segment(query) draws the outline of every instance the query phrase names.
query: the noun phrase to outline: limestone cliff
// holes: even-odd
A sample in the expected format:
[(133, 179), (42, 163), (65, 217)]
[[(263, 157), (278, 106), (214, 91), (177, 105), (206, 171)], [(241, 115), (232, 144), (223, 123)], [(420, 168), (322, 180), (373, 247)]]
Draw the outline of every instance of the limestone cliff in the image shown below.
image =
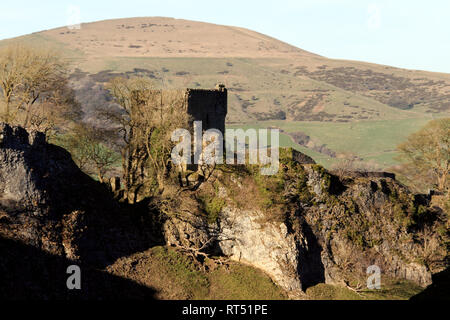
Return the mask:
[(448, 264), (448, 254), (446, 243), (449, 232), (445, 230), (446, 216), (440, 208), (430, 207), (427, 199), (412, 194), (403, 186), (391, 178), (379, 177), (337, 178), (318, 165), (301, 165), (291, 158), (282, 161), (282, 169), (277, 176), (269, 177), (259, 176), (258, 170), (250, 167), (219, 169), (209, 183), (205, 183), (193, 197), (201, 204), (199, 210), (179, 211), (165, 222), (167, 243), (187, 247), (194, 247), (213, 254), (222, 254), (232, 259), (251, 264), (265, 271), (277, 283), (289, 292), (294, 292), (319, 283), (365, 285), (367, 266), (376, 265), (380, 267), (384, 277), (406, 279), (425, 287), (431, 283), (432, 273), (442, 271)]

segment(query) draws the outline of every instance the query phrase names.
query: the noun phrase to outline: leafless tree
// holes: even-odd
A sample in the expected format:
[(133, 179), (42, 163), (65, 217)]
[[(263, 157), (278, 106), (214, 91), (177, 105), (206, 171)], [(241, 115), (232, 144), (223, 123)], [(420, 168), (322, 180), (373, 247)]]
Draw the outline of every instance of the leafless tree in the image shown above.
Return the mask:
[(31, 128), (50, 133), (54, 130), (57, 124), (64, 120), (76, 104), (72, 90), (67, 85), (67, 67), (56, 51), (18, 44), (3, 47), (0, 51), (0, 119), (11, 124), (21, 125), (26, 128)]
[(163, 193), (166, 187), (167, 179), (170, 174), (171, 168), (170, 154), (174, 145), (170, 138), (175, 129), (188, 127), (190, 118), (185, 109), (183, 96), (175, 92), (171, 93), (153, 89), (153, 84), (150, 79), (138, 77), (129, 79), (121, 78), (112, 79), (107, 86), (120, 108), (119, 112), (106, 111), (106, 116), (117, 125), (123, 139), (122, 160), (125, 187), (129, 202), (135, 202), (138, 194), (147, 184), (149, 179), (155, 178), (158, 186), (159, 193)]

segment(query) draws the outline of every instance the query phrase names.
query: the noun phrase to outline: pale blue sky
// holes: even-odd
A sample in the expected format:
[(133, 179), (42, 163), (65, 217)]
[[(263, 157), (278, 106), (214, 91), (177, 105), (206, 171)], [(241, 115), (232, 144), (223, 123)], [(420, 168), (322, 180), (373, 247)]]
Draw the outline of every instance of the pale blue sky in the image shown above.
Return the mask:
[(8, 38), (42, 30), (67, 25), (70, 5), (80, 7), (81, 22), (87, 22), (106, 19), (142, 16), (163, 16), (245, 27), (274, 37), (306, 50), (328, 57), (365, 61), (413, 69), (418, 69), (450, 73), (450, 1), (446, 0), (371, 0), (278, 0), (274, 1), (258, 0), (199, 0), (195, 1), (183, 0), (131, 0), (111, 1), (96, 0), (48, 1), (0, 0), (4, 2), (0, 7), (0, 39)]

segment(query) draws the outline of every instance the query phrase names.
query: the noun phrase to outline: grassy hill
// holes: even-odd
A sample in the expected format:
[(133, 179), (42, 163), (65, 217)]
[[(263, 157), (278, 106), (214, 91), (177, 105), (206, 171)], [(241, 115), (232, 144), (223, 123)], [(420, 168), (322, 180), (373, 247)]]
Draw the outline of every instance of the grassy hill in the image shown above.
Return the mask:
[[(209, 88), (220, 82), (225, 84), (229, 90), (229, 105), (228, 124), (235, 126), (276, 126), (284, 131), (281, 139), (283, 146), (292, 146), (311, 155), (319, 162), (327, 166), (333, 163), (342, 152), (353, 152), (364, 161), (372, 161), (382, 168), (396, 164), (395, 155), (395, 145), (432, 118), (450, 116), (450, 74), (401, 69), (392, 67), (361, 62), (330, 59), (313, 54), (259, 33), (241, 28), (168, 18), (151, 17), (110, 20), (82, 24), (80, 29), (58, 28), (0, 42), (0, 47), (16, 40), (59, 49), (71, 64), (73, 72), (72, 83), (82, 104), (88, 120), (95, 121), (95, 110), (99, 105), (108, 103), (107, 95), (101, 85), (115, 75), (145, 75), (155, 79), (155, 87), (170, 88), (188, 87), (199, 88)], [(325, 145), (330, 152), (326, 153), (309, 145), (300, 145), (295, 139), (296, 134), (308, 135), (315, 146)]]

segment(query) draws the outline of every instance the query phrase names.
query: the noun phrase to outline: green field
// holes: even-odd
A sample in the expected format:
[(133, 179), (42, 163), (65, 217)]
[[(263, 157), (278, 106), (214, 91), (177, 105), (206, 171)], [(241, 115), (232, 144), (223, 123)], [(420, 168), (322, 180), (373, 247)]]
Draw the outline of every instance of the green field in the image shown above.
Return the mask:
[(361, 158), (365, 162), (373, 161), (382, 168), (386, 168), (398, 164), (396, 146), (405, 140), (408, 135), (418, 130), (427, 123), (430, 119), (419, 118), (415, 119), (366, 121), (343, 123), (299, 122), (275, 121), (270, 121), (247, 123), (241, 126), (236, 124), (228, 125), (227, 128), (263, 128), (276, 127), (282, 129), (285, 133), (280, 134), (280, 147), (292, 147), (314, 158), (316, 162), (328, 167), (337, 160), (325, 155), (299, 145), (293, 142), (291, 138), (287, 133), (294, 132), (303, 132), (310, 136), (317, 144), (324, 144), (330, 149), (338, 153), (350, 152)]

